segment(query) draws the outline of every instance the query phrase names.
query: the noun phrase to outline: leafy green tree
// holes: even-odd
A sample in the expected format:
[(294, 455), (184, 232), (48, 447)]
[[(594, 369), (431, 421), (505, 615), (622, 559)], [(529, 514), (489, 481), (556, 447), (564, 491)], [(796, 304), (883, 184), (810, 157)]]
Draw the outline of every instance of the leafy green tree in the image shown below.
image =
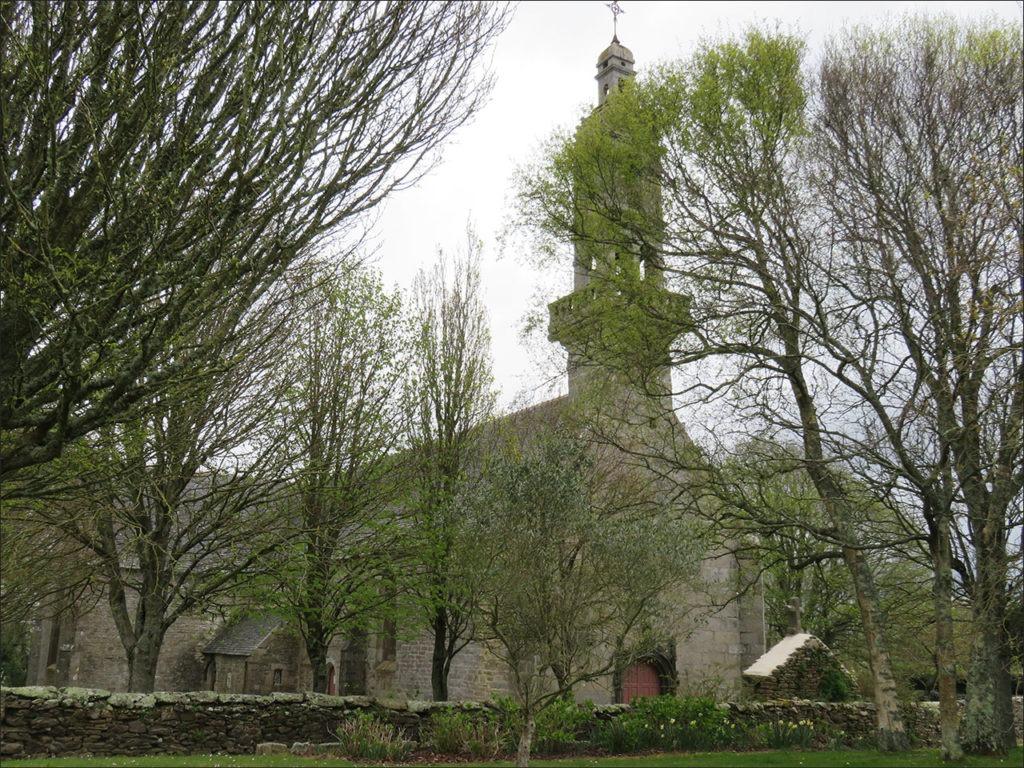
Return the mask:
[(409, 527), (401, 522), (396, 507), (405, 474), (392, 455), (402, 435), (401, 382), (408, 363), (409, 338), (398, 297), (385, 292), (377, 275), (359, 268), (321, 278), (309, 289), (288, 348), (279, 361), (281, 377), (289, 383), (277, 427), (283, 435), (291, 476), (286, 498), (280, 502), (286, 542), (263, 561), (267, 572), (255, 593), (261, 610), (272, 610), (287, 620), (301, 635), (313, 670), (313, 690), (324, 692), (327, 684), (327, 649), (336, 636), (365, 630), (393, 610), (400, 576), (410, 566), (402, 560)]
[[(641, 88), (631, 82), (610, 97), (575, 133), (554, 147), (546, 165), (524, 180), (521, 198), (525, 212), (557, 240), (589, 243), (607, 252), (630, 253), (693, 296), (687, 312), (655, 303), (648, 313), (661, 325), (673, 325), (681, 340), (673, 348), (670, 361), (680, 367), (714, 360), (730, 368), (717, 383), (696, 375), (679, 399), (705, 401), (730, 390), (737, 395), (727, 400), (748, 428), (792, 435), (802, 450), (802, 462), (822, 502), (830, 529), (851, 574), (872, 663), (879, 741), (884, 748), (903, 749), (909, 745), (900, 714), (876, 586), (854, 525), (859, 505), (830, 466), (820, 396), (813, 384), (815, 358), (802, 329), (801, 258), (811, 249), (813, 231), (801, 215), (806, 204), (796, 162), (805, 147), (807, 94), (801, 71), (803, 45), (797, 38), (752, 32), (740, 40), (704, 46), (684, 65), (665, 69)], [(681, 465), (676, 477), (689, 478), (694, 470), (709, 474), (711, 452), (670, 445), (645, 448)], [(628, 373), (642, 385), (652, 379), (630, 356), (624, 359)]]
[(16, 0), (0, 7), (2, 170), (0, 289), (0, 469), (6, 497), (33, 492), (24, 470), (52, 461), (73, 441), (116, 423), (137, 403), (165, 399), (168, 393), (225, 363), (215, 356), (222, 339), (199, 334), (211, 311), (242, 314), (296, 261), (330, 234), (345, 235), (389, 192), (413, 182), (430, 166), (443, 142), (479, 109), (489, 91), (489, 76), (478, 64), (510, 16), (504, 5), (473, 2), (283, 3), (263, 1), (140, 3), (129, 0), (74, 3)]
[(472, 638), (472, 590), (453, 549), (462, 520), (455, 499), (472, 476), (471, 467), (479, 464), (482, 447), (480, 425), (492, 412), (494, 397), (490, 357), (490, 337), (485, 309), (481, 300), (479, 264), (481, 241), (469, 230), (465, 255), (450, 261), (442, 254), (432, 270), (418, 274), (413, 293), (413, 310), (417, 333), (406, 389), (410, 474), (409, 498), (416, 530), (423, 541), (423, 564), (426, 572), (424, 601), (434, 642), (431, 669), (433, 699), (448, 700), (448, 677), (453, 659)]

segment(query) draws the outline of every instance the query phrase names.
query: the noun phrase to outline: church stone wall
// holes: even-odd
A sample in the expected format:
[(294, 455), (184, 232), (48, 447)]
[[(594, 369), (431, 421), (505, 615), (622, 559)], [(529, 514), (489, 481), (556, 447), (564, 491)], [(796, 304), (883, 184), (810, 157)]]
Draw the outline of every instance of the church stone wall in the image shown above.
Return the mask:
[[(511, 693), (502, 664), (479, 643), (470, 643), (454, 658), (449, 677), (449, 697), (456, 701), (480, 701)], [(372, 689), (375, 694), (392, 694), (417, 698), (430, 698), (432, 691), (431, 677), (433, 638), (429, 632), (424, 632), (414, 639), (398, 642), (393, 672), (389, 686)]]
[(740, 587), (745, 589), (739, 600), (739, 626), (741, 655), (740, 668), (745, 669), (757, 660), (766, 651), (765, 607), (764, 602), (763, 583), (759, 575), (753, 584), (749, 584), (744, 577), (752, 577), (751, 572), (754, 571), (754, 566), (744, 569), (745, 564), (741, 562), (740, 567), (741, 574)]
[(700, 586), (681, 597), (685, 615), (677, 634), (676, 661), (680, 693), (710, 693), (724, 697), (738, 693), (741, 683), (743, 646), (741, 602), (729, 599), (734, 596), (737, 577), (736, 560), (730, 553), (706, 558), (700, 568)]
[[(46, 619), (39, 623), (38, 640), (33, 642), (28, 682), (35, 684), (54, 684), (101, 688), (109, 690), (126, 690), (128, 676), (126, 655), (107, 603), (101, 598), (77, 615), (67, 611), (57, 619)], [(207, 617), (186, 615), (178, 619), (167, 631), (157, 667), (155, 685), (158, 690), (197, 690), (207, 687), (204, 683), (205, 662), (201, 650), (217, 631), (219, 623)], [(47, 657), (51, 633), (58, 622), (60, 627), (60, 648), (57, 669), (48, 668)], [(129, 613), (134, 610), (134, 600), (129, 597)]]

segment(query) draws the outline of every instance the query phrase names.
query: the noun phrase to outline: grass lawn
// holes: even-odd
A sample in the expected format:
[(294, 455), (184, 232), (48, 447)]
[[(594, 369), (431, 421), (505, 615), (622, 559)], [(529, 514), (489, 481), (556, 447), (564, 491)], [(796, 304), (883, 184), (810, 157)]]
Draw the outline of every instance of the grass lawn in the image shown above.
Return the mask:
[[(969, 758), (959, 763), (943, 764), (936, 750), (921, 750), (895, 755), (869, 751), (795, 752), (780, 751), (758, 752), (673, 753), (614, 757), (587, 757), (551, 760), (531, 760), (531, 766), (559, 768), (652, 766), (656, 767), (681, 766), (699, 768), (813, 768), (889, 766), (896, 768), (924, 768), (947, 765), (968, 766), (1021, 766), (1024, 762), (1024, 751), (1016, 747), (1007, 758)], [(27, 768), (31, 766), (67, 768), (254, 768), (296, 766), (307, 766), (311, 768), (339, 768), (357, 764), (343, 760), (323, 758), (297, 758), (289, 755), (267, 756), (195, 755), (191, 756), (27, 759), (2, 761), (4, 768)], [(511, 761), (487, 763), (491, 766), (511, 766)], [(467, 763), (452, 764), (464, 768)]]

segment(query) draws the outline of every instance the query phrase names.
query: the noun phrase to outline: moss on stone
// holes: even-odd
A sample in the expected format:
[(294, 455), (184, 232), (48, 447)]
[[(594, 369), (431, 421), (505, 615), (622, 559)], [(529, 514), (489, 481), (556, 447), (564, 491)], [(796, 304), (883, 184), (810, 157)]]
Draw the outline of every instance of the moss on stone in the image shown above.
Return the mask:
[(59, 689), (51, 686), (22, 686), (20, 687), (8, 687), (0, 688), (0, 692), (4, 696), (10, 696), (19, 698), (34, 699), (41, 699), (46, 700), (59, 698)]
[(328, 708), (344, 708), (348, 706), (347, 697), (320, 693), (306, 693), (306, 699), (311, 705)]
[(113, 707), (124, 708), (134, 708), (138, 709), (153, 708), (156, 704), (156, 699), (153, 694), (131, 693), (112, 693), (108, 700), (109, 704)]

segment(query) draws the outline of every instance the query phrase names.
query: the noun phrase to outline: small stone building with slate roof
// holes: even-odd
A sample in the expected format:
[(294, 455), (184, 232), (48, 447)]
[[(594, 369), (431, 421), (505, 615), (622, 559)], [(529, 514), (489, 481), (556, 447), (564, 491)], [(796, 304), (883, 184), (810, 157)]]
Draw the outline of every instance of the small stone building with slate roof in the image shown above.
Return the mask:
[(776, 699), (791, 699), (828, 700), (836, 697), (830, 692), (836, 690), (834, 676), (842, 679), (845, 690), (855, 691), (854, 683), (849, 673), (823, 641), (807, 632), (786, 636), (743, 672), (744, 688), (750, 698), (767, 700)]
[(225, 626), (201, 651), (206, 659), (204, 676), (208, 689), (218, 692), (263, 693), (275, 691), (294, 691), (298, 689), (298, 667), (296, 663), (301, 649), (295, 639), (286, 632), (276, 632), (282, 625), (281, 620), (274, 617), (245, 618)]
[[(659, 391), (642, 393), (605, 358), (594, 358), (592, 341), (638, 338), (656, 354), (664, 343), (664, 360), (680, 319), (688, 315), (688, 299), (667, 289), (661, 269), (651, 255), (576, 245), (570, 292), (550, 305), (549, 339), (563, 346), (567, 355), (568, 394), (509, 415), (499, 425), (522, 435), (571, 417), (601, 401), (614, 414), (617, 433), (602, 447), (600, 461), (620, 466), (628, 459), (620, 445), (692, 446), (671, 406), (669, 369), (663, 366), (649, 384)], [(748, 584), (743, 564), (731, 553), (711, 553), (701, 562), (699, 584), (681, 584), (675, 595), (676, 615), (665, 619), (659, 651), (577, 692), (595, 702), (629, 701), (633, 696), (716, 687), (725, 694), (739, 691), (742, 672), (764, 652), (764, 605), (759, 583)], [(277, 620), (265, 617), (246, 618), (228, 626), (207, 617), (183, 617), (168, 631), (156, 674), (157, 689), (258, 693), (312, 689), (310, 666), (300, 640)], [(128, 675), (125, 658), (108, 609), (101, 599), (93, 608), (41, 621), (35, 637), (28, 683), (124, 689)], [(336, 639), (329, 647), (326, 690), (339, 693), (367, 693), (424, 699), (431, 696), (432, 635), (416, 628), (390, 627), (381, 634)], [(502, 665), (479, 644), (470, 644), (453, 659), (448, 688), (453, 699), (484, 699), (510, 691)], [(605, 100), (633, 76), (634, 55), (616, 39), (598, 58), (598, 115)], [(676, 477), (675, 488), (685, 487), (686, 478)], [(647, 205), (657, 195), (641, 194)], [(660, 482), (658, 473), (652, 473), (652, 486)], [(651, 319), (670, 316), (668, 324)], [(628, 357), (638, 349), (620, 350)]]
[(751, 698), (767, 700), (782, 699), (836, 700), (844, 697), (836, 695), (844, 690), (850, 692), (856, 690), (853, 678), (825, 643), (811, 634), (802, 631), (800, 624), (800, 601), (794, 598), (789, 603), (789, 633), (743, 671), (744, 692)]

